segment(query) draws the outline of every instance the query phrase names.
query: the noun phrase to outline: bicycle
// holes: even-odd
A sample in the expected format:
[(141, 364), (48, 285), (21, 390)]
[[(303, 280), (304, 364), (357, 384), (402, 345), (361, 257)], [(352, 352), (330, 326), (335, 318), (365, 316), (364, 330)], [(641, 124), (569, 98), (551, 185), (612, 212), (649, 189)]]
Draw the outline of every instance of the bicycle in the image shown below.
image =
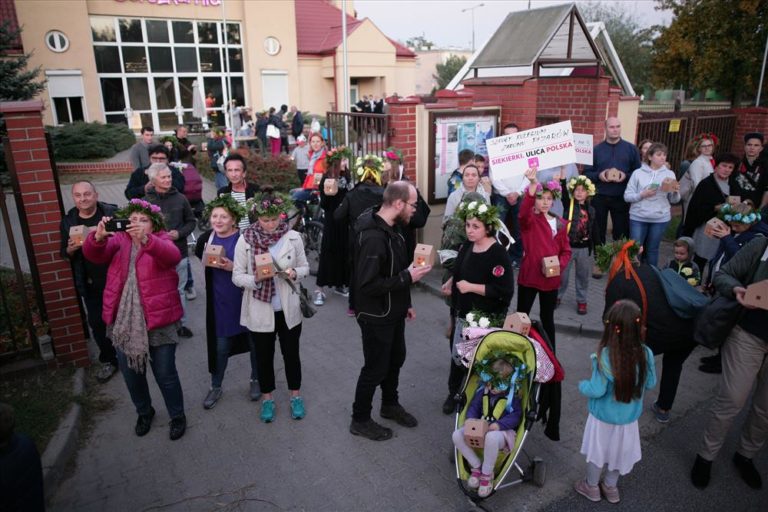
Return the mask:
[(310, 275), (316, 275), (318, 270), (322, 243), (324, 219), (324, 213), (320, 205), (320, 198), (319, 191), (312, 191), (308, 201), (294, 201), (297, 210), (289, 216), (288, 222), (293, 223), (292, 228), (301, 234), (306, 256), (309, 263), (310, 271)]

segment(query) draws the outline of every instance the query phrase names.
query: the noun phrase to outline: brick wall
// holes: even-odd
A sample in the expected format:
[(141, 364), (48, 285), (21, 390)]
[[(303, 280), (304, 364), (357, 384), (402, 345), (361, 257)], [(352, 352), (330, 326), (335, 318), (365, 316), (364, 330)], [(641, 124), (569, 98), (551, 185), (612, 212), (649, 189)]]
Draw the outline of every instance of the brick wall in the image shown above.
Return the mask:
[(392, 97), (387, 99), (390, 118), (389, 122), (390, 136), (390, 145), (395, 147), (402, 151), (403, 155), (403, 162), (405, 170), (404, 177), (413, 182), (416, 181), (416, 108), (420, 101), (418, 98), (396, 98)]
[(733, 110), (737, 117), (736, 125), (733, 136), (731, 148), (733, 152), (740, 156), (743, 156), (744, 148), (744, 142), (743, 138), (746, 133), (753, 132), (760, 132), (768, 137), (768, 108), (762, 107), (749, 107), (747, 108), (737, 108)]
[(57, 163), (56, 166), (59, 174), (118, 174), (129, 173), (134, 170), (129, 162), (115, 162), (111, 163), (103, 162), (97, 162), (91, 163), (85, 162), (83, 163)]
[(46, 142), (42, 119), (43, 102), (33, 101), (0, 103), (0, 112), (4, 114), (9, 141), (6, 153), (11, 156), (19, 183), (20, 213), (27, 218), (31, 243), (30, 266), (36, 266), (44, 296), (47, 316), (58, 365), (85, 366), (89, 364), (88, 350), (70, 265), (59, 256), (61, 209)]

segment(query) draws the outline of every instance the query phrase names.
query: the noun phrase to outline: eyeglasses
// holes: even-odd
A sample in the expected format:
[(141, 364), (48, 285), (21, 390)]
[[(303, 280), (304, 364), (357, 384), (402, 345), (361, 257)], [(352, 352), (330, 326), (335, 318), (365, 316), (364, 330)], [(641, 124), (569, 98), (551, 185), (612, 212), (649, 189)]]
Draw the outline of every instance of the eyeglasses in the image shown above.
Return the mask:
[(408, 203), (407, 201), (406, 205), (407, 204), (413, 208), (414, 210), (418, 209), (418, 203)]

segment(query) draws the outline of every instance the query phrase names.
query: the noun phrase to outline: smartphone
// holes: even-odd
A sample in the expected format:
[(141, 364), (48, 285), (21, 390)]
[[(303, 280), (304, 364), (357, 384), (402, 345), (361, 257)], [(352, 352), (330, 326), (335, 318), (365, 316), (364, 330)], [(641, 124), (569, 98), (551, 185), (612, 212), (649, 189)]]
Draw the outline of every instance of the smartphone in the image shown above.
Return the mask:
[(106, 231), (111, 232), (126, 231), (130, 227), (130, 223), (129, 219), (124, 219), (112, 218), (106, 222), (105, 227)]

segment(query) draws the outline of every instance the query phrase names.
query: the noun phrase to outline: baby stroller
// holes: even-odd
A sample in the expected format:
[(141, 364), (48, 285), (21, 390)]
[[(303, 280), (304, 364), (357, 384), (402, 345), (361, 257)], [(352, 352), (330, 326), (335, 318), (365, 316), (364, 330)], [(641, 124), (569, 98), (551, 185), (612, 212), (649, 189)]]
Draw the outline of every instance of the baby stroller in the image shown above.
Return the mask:
[[(503, 351), (520, 359), (530, 371), (520, 386), (521, 400), (523, 408), (521, 421), (516, 433), (514, 447), (509, 451), (500, 451), (495, 465), (492, 495), (499, 489), (530, 481), (539, 487), (543, 486), (546, 476), (545, 462), (538, 458), (532, 458), (522, 449), (530, 429), (536, 421), (539, 403), (540, 385), (543, 378), (552, 378), (555, 367), (560, 368), (558, 363), (552, 359), (548, 341), (538, 322), (532, 322), (530, 337), (543, 341), (549, 350), (543, 350), (540, 342), (514, 332), (501, 330), (494, 330), (484, 335), (472, 354), (463, 358), (462, 363), (470, 369), (461, 391), (454, 427), (458, 429), (464, 425), (469, 404), (482, 382), (474, 370), (476, 361), (481, 361), (496, 352)], [(460, 452), (454, 449), (457, 482), (463, 493), (473, 501), (483, 499), (465, 486), (471, 468)], [(517, 460), (521, 452), (528, 461), (525, 470)]]

